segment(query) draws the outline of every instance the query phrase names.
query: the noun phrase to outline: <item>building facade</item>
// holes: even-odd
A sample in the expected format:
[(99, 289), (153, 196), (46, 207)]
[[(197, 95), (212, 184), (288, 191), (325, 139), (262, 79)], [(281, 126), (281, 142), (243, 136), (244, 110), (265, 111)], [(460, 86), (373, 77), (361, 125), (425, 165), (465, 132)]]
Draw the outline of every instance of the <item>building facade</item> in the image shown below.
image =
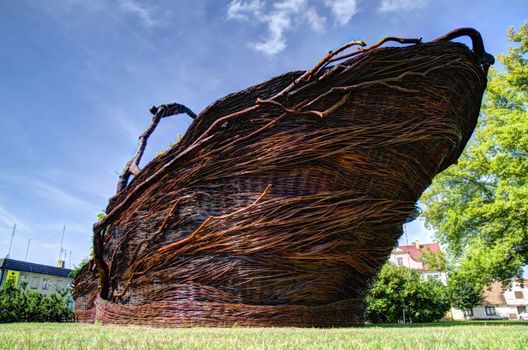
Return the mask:
[[(447, 317), (457, 320), (486, 320), (509, 319), (518, 319), (520, 313), (528, 309), (528, 279), (517, 279), (505, 282), (496, 281), (487, 285), (484, 289), (482, 299), (482, 304), (468, 310), (460, 310), (452, 308)], [(422, 262), (423, 252), (428, 251), (432, 253), (440, 253), (441, 249), (438, 243), (420, 244), (417, 240), (414, 244), (410, 245), (396, 247), (390, 255), (390, 262), (398, 266), (403, 266), (420, 271), (422, 279), (436, 279), (447, 285), (448, 278), (447, 273), (432, 269)]]
[(426, 265), (422, 260), (423, 252), (429, 252), (435, 254), (441, 254), (441, 246), (437, 243), (420, 244), (417, 240), (413, 245), (397, 246), (390, 255), (389, 261), (395, 265), (402, 266), (415, 270), (419, 270), (423, 279), (434, 279), (439, 281), (445, 285), (447, 285), (447, 274), (444, 272), (436, 270)]
[(72, 270), (64, 268), (38, 264), (15, 260), (7, 259), (0, 259), (0, 285), (10, 280), (16, 285), (21, 285), (24, 281), (26, 285), (25, 289), (36, 291), (46, 294), (51, 294), (65, 288), (69, 287), (73, 279)]
[(518, 319), (519, 314), (527, 310), (528, 306), (528, 279), (515, 279), (505, 283), (498, 281), (488, 284), (484, 289), (482, 299), (482, 304), (465, 311), (456, 309), (452, 309), (452, 316), (454, 320), (475, 319), (483, 320), (504, 319)]

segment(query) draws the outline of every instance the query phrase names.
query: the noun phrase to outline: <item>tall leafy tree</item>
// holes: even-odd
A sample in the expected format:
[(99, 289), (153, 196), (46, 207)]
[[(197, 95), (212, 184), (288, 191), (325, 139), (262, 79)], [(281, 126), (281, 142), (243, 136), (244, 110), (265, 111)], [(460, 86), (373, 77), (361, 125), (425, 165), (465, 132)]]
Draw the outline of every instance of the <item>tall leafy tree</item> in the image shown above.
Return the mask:
[(427, 207), (423, 214), (427, 225), (436, 230), (437, 238), (448, 247), (451, 260), (456, 266), (455, 278), (460, 281), (468, 281), (481, 288), (484, 283), (492, 279), (506, 279), (521, 275), (524, 266), (528, 264), (528, 60), (528, 21), (516, 33), (511, 27), (507, 35), (512, 44), (507, 54), (497, 56), (503, 67), (490, 70), (489, 83), (476, 133), (458, 163), (436, 177), (432, 185), (422, 198)]

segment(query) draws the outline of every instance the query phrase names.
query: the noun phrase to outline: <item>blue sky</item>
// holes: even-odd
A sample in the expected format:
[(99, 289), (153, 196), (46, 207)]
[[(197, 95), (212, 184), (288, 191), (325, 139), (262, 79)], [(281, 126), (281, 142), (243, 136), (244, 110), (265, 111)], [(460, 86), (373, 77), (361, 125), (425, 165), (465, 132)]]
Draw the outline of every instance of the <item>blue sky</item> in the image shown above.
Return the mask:
[[(149, 106), (173, 102), (184, 103), (197, 113), (216, 99), (287, 71), (309, 68), (329, 50), (353, 39), (362, 39), (371, 44), (388, 35), (419, 37), (430, 40), (460, 26), (473, 26), (483, 34), (487, 50), (493, 54), (504, 52), (507, 44), (505, 34), (510, 25), (517, 27), (528, 17), (526, 1), (510, 1), (505, 6), (502, 1), (406, 0), (343, 0), (159, 1), (119, 0), (115, 1), (51, 0), (19, 1), (0, 1), (0, 131), (0, 256), (6, 255), (13, 224), (17, 227), (11, 258), (24, 259), (28, 238), (31, 242), (28, 260), (53, 265), (57, 259), (62, 228), (66, 224), (64, 247), (72, 252), (73, 264), (89, 254), (91, 242), (91, 227), (98, 213), (106, 207), (107, 199), (115, 193), (117, 174), (134, 151), (137, 137), (150, 121)], [(162, 121), (152, 138), (144, 159), (149, 159), (187, 129), (191, 120), (184, 116)], [(418, 221), (406, 226), (408, 240), (431, 241), (431, 233)]]

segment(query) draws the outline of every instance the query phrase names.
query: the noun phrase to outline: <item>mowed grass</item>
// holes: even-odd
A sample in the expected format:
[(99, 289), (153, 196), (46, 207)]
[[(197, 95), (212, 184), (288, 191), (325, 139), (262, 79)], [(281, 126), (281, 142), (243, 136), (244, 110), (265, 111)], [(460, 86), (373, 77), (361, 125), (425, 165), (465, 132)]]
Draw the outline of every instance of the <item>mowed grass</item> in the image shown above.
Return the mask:
[(35, 323), (0, 324), (0, 349), (232, 349), (414, 349), (528, 349), (528, 323), (512, 322), (486, 323), (451, 323), (406, 327), (401, 326), (323, 329), (281, 328), (200, 328), (160, 329), (132, 326), (109, 326), (77, 324)]

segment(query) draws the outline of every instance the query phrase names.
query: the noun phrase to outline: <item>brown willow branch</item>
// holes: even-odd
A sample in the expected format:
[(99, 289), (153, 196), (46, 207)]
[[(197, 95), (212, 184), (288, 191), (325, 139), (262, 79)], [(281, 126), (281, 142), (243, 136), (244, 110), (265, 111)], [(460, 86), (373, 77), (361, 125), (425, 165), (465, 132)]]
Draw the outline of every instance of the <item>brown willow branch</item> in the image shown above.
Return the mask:
[(127, 162), (119, 177), (116, 194), (118, 194), (127, 187), (129, 179), (131, 175), (136, 175), (140, 172), (139, 163), (144, 153), (148, 139), (155, 129), (162, 118), (185, 113), (194, 119), (198, 116), (184, 105), (176, 103), (164, 105), (157, 107), (154, 106), (150, 108), (150, 112), (154, 115), (150, 124), (146, 130), (138, 137), (138, 146), (136, 151), (132, 158)]
[(418, 76), (425, 77), (431, 72), (448, 66), (459, 61), (458, 58), (452, 62), (437, 66), (434, 66), (423, 72), (418, 72), (406, 71), (398, 76), (396, 77), (367, 81), (353, 85), (333, 87), (324, 94), (320, 95), (309, 103), (303, 106), (304, 108), (308, 107), (312, 105), (331, 94), (337, 91), (348, 92), (357, 89), (370, 87), (374, 85), (380, 84), (403, 92), (410, 93), (417, 93), (418, 91), (414, 89), (409, 89), (390, 84), (388, 83), (394, 82), (398, 82), (402, 81), (405, 77), (412, 76)]
[(329, 62), (334, 56), (347, 49), (353, 46), (357, 45), (362, 46), (366, 46), (365, 42), (361, 40), (360, 41), (354, 40), (349, 42), (334, 50), (329, 51), (325, 57), (313, 67), (307, 71), (299, 77), (284, 89), (269, 99), (270, 100), (274, 100), (282, 96), (288, 92), (300, 83), (308, 80)]
[[(268, 184), (260, 195), (256, 198), (254, 202), (247, 206), (239, 209), (231, 213), (219, 216), (209, 216), (204, 222), (187, 237), (175, 242), (169, 244), (158, 249), (154, 255), (154, 256), (159, 257), (166, 251), (172, 250), (193, 240), (211, 221), (215, 220), (219, 220), (226, 219), (241, 213), (247, 211), (256, 206), (269, 191), (271, 188), (271, 184)], [(131, 284), (134, 276), (139, 273), (134, 272), (138, 265), (139, 260), (129, 266), (128, 272), (130, 275), (124, 288), (119, 292), (113, 293), (113, 299), (116, 300), (124, 295), (128, 290)], [(170, 209), (169, 214), (170, 212), (174, 209)]]
[(264, 196), (268, 193), (271, 188), (271, 184), (268, 184), (260, 195), (256, 198), (254, 202), (247, 206), (239, 209), (231, 213), (219, 216), (210, 216), (190, 235), (184, 239), (167, 245), (158, 249), (156, 254), (160, 254), (166, 251), (173, 249), (186, 243), (190, 241), (195, 238), (200, 231), (204, 228), (213, 220), (219, 220), (226, 219), (241, 213), (249, 210), (258, 204)]
[(366, 48), (360, 48), (356, 51), (351, 53), (339, 56), (331, 59), (327, 62), (330, 63), (335, 62), (347, 58), (375, 49), (387, 42), (394, 41), (392, 42), (397, 42), (401, 44), (421, 44), (423, 38), (411, 38), (389, 37), (385, 37), (375, 44), (370, 46)]

